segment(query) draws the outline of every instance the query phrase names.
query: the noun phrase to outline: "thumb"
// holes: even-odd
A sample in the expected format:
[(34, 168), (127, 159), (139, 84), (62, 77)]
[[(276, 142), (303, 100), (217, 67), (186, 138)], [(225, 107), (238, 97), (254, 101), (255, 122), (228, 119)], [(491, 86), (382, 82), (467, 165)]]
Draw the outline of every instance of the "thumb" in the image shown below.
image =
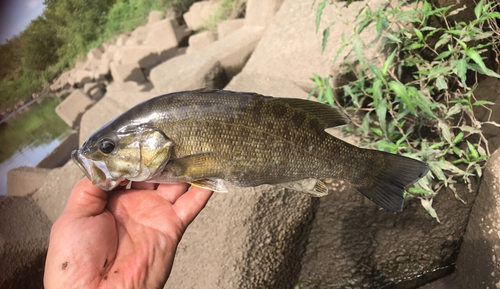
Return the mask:
[(88, 217), (98, 215), (103, 212), (107, 202), (108, 194), (102, 190), (98, 187), (93, 185), (89, 179), (85, 177), (78, 182), (74, 187), (71, 193), (63, 213), (70, 213), (79, 217)]

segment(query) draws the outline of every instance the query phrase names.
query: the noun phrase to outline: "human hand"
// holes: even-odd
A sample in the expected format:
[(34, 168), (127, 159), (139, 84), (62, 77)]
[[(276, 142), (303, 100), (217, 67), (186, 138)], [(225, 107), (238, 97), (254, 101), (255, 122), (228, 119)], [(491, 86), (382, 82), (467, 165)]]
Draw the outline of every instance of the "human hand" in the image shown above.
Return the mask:
[(163, 288), (171, 270), (177, 246), (186, 228), (203, 208), (213, 193), (209, 190), (192, 187), (186, 192), (188, 185), (184, 183), (170, 184), (161, 184), (155, 189), (155, 183), (133, 183), (130, 190), (121, 189), (107, 193), (92, 184), (86, 177), (75, 185), (62, 214), (52, 227), (44, 274), (44, 284), (46, 289), (61, 288)]

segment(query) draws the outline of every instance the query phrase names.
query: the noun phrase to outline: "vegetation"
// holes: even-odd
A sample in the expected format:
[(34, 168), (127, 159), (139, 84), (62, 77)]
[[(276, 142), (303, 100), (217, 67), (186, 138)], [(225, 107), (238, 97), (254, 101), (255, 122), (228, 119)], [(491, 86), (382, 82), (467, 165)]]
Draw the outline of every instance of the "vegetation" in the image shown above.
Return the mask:
[[(487, 107), (491, 102), (476, 99), (473, 92), (481, 75), (500, 78), (498, 74), (489, 68), (484, 61), (488, 53), (495, 54), (491, 59), (498, 59), (499, 30), (495, 21), (500, 18), (500, 13), (495, 11), (495, 1), (485, 2), (481, 0), (474, 9), (475, 19), (468, 22), (456, 22), (448, 18), (467, 8), (452, 10), (453, 6), (436, 8), (428, 1), (414, 1), (407, 10), (401, 8), (408, 3), (402, 2), (391, 8), (381, 6), (373, 10), (365, 6), (355, 18), (358, 24), (350, 37), (342, 36), (343, 44), (333, 60), (335, 63), (346, 48), (349, 54), (339, 62), (345, 77), (350, 80), (347, 84), (332, 85), (332, 74), (324, 77), (315, 74), (312, 80), (317, 84), (311, 94), (317, 93), (319, 101), (357, 112), (360, 118), (352, 120), (354, 127), (346, 130), (359, 136), (366, 145), (374, 146), (378, 149), (419, 159), (429, 164), (431, 172), (409, 189), (407, 195), (419, 197), (425, 209), (439, 221), (432, 205), (432, 198), (445, 187), (451, 189), (460, 201), (454, 186), (458, 182), (465, 182), (471, 191), (471, 176), (481, 176), (485, 159), (489, 156), (487, 141), (481, 131), (482, 123), (475, 118), (472, 110), (474, 106)], [(378, 35), (375, 43), (363, 44), (361, 33), (367, 30)], [(323, 9), (329, 1), (325, 0), (318, 3), (316, 24), (319, 28)], [(333, 23), (323, 31), (323, 51), (328, 43), (329, 30)]]
[(32, 21), (28, 27), (17, 36), (9, 40), (5, 44), (0, 46), (0, 106), (0, 112), (13, 108), (15, 104), (21, 100), (26, 101), (30, 99), (32, 94), (48, 84), (54, 77), (65, 69), (73, 66), (78, 55), (86, 54), (90, 49), (98, 46), (107, 40), (119, 34), (133, 29), (140, 24), (144, 23), (150, 10), (164, 10), (170, 8), (179, 13), (187, 10), (194, 0), (45, 0), (46, 7), (42, 15)]
[(218, 8), (213, 15), (211, 15), (204, 28), (208, 30), (213, 30), (217, 28), (218, 24), (222, 21), (226, 19), (233, 19), (238, 17), (243, 11), (245, 7), (247, 0), (224, 0), (220, 2), (220, 3)]
[(21, 148), (24, 148), (35, 142), (39, 144), (49, 143), (60, 136), (72, 130), (58, 115), (54, 113), (55, 108), (63, 101), (59, 98), (45, 97), (41, 104), (36, 104), (31, 106), (26, 113), (20, 114), (9, 120), (7, 125), (5, 122), (0, 129), (0, 143), (2, 143), (2, 149), (0, 152), (0, 163), (9, 158)]

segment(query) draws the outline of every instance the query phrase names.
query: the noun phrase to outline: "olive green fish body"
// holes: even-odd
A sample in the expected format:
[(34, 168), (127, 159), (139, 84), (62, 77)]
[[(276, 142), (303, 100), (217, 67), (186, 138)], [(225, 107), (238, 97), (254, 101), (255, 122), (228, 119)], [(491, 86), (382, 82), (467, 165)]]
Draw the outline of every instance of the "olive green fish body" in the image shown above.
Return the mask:
[[(216, 90), (196, 90), (163, 95), (144, 102), (126, 112), (91, 136), (89, 144), (98, 143), (107, 137), (118, 143), (120, 137), (108, 137), (116, 131), (121, 132), (132, 130), (146, 131), (159, 145), (151, 145), (152, 141), (142, 138), (136, 141), (141, 152), (136, 157), (141, 163), (140, 173), (128, 173), (128, 178), (153, 182), (191, 182), (196, 185), (217, 189), (221, 185), (216, 181), (222, 179), (235, 185), (245, 187), (266, 184), (276, 184), (322, 195), (326, 189), (319, 180), (308, 189), (301, 189), (300, 181), (308, 179), (337, 178), (346, 180), (374, 202), (390, 210), (397, 211), (402, 209), (404, 187), (419, 179), (428, 171), (427, 165), (416, 160), (372, 150), (355, 147), (328, 134), (324, 129), (349, 123), (349, 118), (339, 110), (320, 103), (298, 99), (275, 98), (252, 93), (244, 93)], [(86, 164), (88, 170), (97, 167), (96, 171), (105, 166), (97, 161), (95, 166)], [(127, 154), (134, 146), (120, 148)], [(82, 168), (83, 152), (78, 162)], [(122, 156), (122, 161), (134, 162)], [(134, 138), (127, 133), (123, 133), (129, 139)]]

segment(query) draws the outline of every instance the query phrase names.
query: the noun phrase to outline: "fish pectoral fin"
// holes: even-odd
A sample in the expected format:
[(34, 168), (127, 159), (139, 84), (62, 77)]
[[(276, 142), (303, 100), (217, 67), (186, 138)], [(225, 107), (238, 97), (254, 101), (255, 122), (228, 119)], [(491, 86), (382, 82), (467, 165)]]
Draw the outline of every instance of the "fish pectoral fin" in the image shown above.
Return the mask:
[(297, 191), (306, 193), (314, 197), (322, 197), (328, 195), (328, 189), (325, 184), (321, 181), (316, 179), (307, 179), (303, 180), (295, 181), (285, 183), (277, 184), (278, 186)]
[(222, 179), (201, 179), (194, 181), (188, 183), (192, 185), (194, 185), (192, 186), (213, 190), (211, 191), (222, 193), (227, 193), (228, 191), (225, 185), (224, 184)]

